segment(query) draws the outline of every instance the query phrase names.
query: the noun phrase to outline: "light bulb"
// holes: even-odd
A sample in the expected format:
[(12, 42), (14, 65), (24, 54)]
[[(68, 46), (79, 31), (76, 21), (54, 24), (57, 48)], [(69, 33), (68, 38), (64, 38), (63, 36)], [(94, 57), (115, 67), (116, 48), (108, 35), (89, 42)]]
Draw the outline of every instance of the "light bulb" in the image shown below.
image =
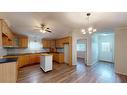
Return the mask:
[(88, 31), (92, 31), (92, 29), (94, 28), (90, 27), (89, 26)]
[(43, 32), (43, 30), (40, 30), (40, 32)]
[(42, 33), (46, 33), (46, 31), (44, 29)]
[(89, 33), (90, 34), (92, 34), (91, 30)]
[(96, 29), (93, 29), (93, 32), (96, 32)]
[(40, 30), (40, 32), (45, 33), (47, 32), (44, 30)]
[(82, 29), (81, 32), (84, 33), (85, 31), (85, 29)]
[(86, 34), (86, 32), (83, 32), (83, 34)]

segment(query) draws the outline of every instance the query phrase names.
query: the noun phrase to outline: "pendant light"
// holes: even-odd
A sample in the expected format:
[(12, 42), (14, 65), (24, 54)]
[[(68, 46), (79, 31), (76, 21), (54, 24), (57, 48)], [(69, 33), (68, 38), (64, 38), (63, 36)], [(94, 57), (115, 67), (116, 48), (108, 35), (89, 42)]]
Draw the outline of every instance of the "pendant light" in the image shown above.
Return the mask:
[(96, 32), (96, 29), (94, 27), (93, 28), (90, 22), (90, 19), (91, 13), (87, 13), (86, 15), (88, 18), (88, 27), (85, 29), (83, 29), (81, 30), (82, 34), (93, 34), (91, 33)]

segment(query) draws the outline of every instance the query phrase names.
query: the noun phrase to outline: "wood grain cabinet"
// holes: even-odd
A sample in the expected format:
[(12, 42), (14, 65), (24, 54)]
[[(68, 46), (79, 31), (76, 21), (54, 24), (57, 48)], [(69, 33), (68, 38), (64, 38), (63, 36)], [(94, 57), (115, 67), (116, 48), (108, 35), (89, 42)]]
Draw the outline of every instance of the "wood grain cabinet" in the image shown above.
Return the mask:
[(57, 62), (58, 63), (64, 63), (64, 54), (62, 53), (53, 53), (53, 61)]
[(50, 43), (50, 48), (55, 48), (56, 46), (55, 40), (51, 40)]
[(51, 48), (51, 44), (50, 40), (44, 39), (42, 41), (42, 47), (45, 48)]
[(33, 64), (41, 62), (40, 61), (40, 55), (36, 54), (29, 54), (27, 55), (22, 55), (18, 57), (18, 66), (19, 68), (22, 67)]
[(40, 61), (40, 55), (35, 54), (31, 54), (29, 58), (30, 62), (30, 64), (33, 64), (41, 62)]
[(22, 55), (18, 57), (18, 66), (19, 68), (24, 66), (29, 65), (29, 55)]
[(22, 48), (27, 48), (28, 46), (28, 38), (26, 37), (21, 36), (20, 38), (19, 36), (19, 41), (18, 41), (19, 43), (19, 47)]
[[(14, 34), (12, 30), (8, 27), (7, 23), (2, 19), (0, 19), (0, 46), (7, 47), (12, 47), (27, 48), (28, 46), (28, 37), (24, 36), (19, 36), (19, 34), (17, 38), (17, 35)], [(16, 40), (14, 39), (19, 38), (17, 39), (18, 41), (18, 46)]]
[(56, 42), (56, 48), (63, 48), (64, 47), (63, 40), (61, 39), (57, 39)]
[(0, 25), (1, 29), (0, 27), (1, 31), (1, 37), (2, 35), (1, 39), (3, 48), (4, 47), (8, 47), (13, 46), (14, 43), (13, 42), (14, 36), (11, 30), (8, 26), (4, 20), (0, 20)]

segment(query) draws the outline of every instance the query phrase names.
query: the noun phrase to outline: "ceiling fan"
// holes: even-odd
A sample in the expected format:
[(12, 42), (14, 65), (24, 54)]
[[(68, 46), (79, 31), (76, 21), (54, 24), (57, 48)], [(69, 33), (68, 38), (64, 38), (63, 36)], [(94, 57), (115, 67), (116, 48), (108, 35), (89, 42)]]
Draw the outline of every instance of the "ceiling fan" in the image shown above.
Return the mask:
[(40, 30), (40, 32), (45, 33), (47, 32), (52, 33), (51, 29), (47, 27), (46, 26), (45, 24), (41, 24), (40, 27), (36, 26), (36, 30)]

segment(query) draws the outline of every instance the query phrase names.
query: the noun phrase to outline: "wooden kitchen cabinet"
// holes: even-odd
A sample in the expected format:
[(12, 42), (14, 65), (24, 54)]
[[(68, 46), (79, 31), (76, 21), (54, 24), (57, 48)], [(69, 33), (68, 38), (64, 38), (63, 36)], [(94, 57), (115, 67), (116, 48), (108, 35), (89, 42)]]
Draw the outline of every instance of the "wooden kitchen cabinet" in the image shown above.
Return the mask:
[(8, 26), (4, 20), (0, 20), (1, 34), (2, 38), (1, 36), (2, 46), (5, 47), (12, 47), (14, 43), (14, 36), (11, 30)]
[(23, 36), (19, 37), (19, 47), (22, 48), (27, 48), (28, 46), (28, 37), (24, 37)]
[(64, 63), (64, 53), (53, 53), (53, 61), (57, 62), (58, 63)]
[(25, 66), (29, 64), (29, 55), (22, 55), (18, 57), (18, 66), (19, 68)]
[(30, 61), (30, 64), (33, 64), (38, 62), (38, 56), (36, 54), (32, 54), (28, 56), (31, 56), (29, 57)]
[(18, 66), (19, 68), (24, 66), (33, 64), (38, 63), (40, 63), (40, 55), (38, 54), (29, 54), (27, 55), (22, 55), (18, 57)]
[(51, 40), (50, 43), (50, 48), (55, 48), (55, 40)]
[(64, 53), (59, 53), (59, 61), (57, 62), (61, 63), (64, 63)]
[(63, 40), (61, 39), (57, 39), (56, 42), (56, 48), (63, 48), (64, 47)]
[[(8, 27), (7, 23), (2, 19), (0, 19), (0, 46), (6, 47), (10, 47), (14, 48), (12, 47), (26, 48), (28, 47), (28, 37), (24, 36), (21, 36), (21, 35), (17, 37), (17, 35), (15, 35), (12, 30)], [(15, 39), (15, 38), (19, 38), (18, 39), (18, 45), (15, 43), (17, 43)]]
[(51, 44), (50, 40), (44, 39), (42, 41), (43, 48), (51, 48)]

